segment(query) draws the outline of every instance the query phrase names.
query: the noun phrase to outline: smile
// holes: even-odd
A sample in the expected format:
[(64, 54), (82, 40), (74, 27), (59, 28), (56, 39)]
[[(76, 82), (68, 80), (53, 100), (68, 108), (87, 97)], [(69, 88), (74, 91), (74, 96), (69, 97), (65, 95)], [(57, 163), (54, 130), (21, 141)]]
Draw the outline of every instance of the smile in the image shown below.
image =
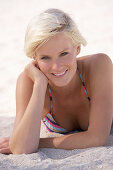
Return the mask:
[(65, 75), (67, 71), (66, 69), (64, 72), (60, 73), (53, 73), (51, 74), (57, 77), (60, 77)]

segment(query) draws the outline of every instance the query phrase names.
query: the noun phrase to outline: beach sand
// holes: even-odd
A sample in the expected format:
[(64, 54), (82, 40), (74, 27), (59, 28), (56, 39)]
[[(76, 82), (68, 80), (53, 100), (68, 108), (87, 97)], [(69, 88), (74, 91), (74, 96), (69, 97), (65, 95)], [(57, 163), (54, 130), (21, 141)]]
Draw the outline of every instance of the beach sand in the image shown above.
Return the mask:
[[(113, 62), (113, 10), (113, 0), (84, 0), (71, 0), (67, 1), (63, 0), (46, 0), (48, 1), (40, 0), (34, 0), (30, 1), (26, 0), (9, 0), (11, 1), (5, 0), (0, 2), (0, 81), (0, 134), (0, 138), (6, 136), (10, 136), (11, 132), (12, 132), (13, 124), (16, 112), (15, 95), (16, 83), (18, 75), (22, 72), (26, 64), (32, 60), (25, 56), (24, 49), (24, 37), (27, 25), (31, 18), (35, 15), (48, 8), (58, 8), (63, 10), (69, 13), (73, 17), (77, 24), (82, 34), (86, 39), (88, 43), (87, 47), (82, 47), (81, 52), (78, 57), (85, 55), (93, 54), (98, 53), (107, 53)], [(113, 169), (113, 132), (111, 132), (107, 146), (94, 148), (81, 149), (77, 149), (70, 151), (59, 149), (49, 149), (45, 148), (41, 149), (36, 153), (25, 155), (26, 154), (18, 155), (8, 155), (0, 154), (0, 170), (17, 169), (27, 170), (32, 168), (33, 170), (38, 169), (53, 169), (64, 169), (68, 170), (82, 169), (84, 170), (89, 169), (93, 170), (98, 169), (103, 169), (108, 170)], [(41, 133), (41, 137), (55, 136), (59, 134), (48, 133), (42, 123)]]

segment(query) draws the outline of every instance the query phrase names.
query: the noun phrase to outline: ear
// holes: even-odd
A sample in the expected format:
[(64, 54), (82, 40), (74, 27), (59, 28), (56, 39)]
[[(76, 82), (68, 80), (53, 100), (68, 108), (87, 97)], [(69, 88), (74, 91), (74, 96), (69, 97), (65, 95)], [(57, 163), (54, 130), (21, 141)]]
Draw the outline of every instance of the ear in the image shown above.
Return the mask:
[(77, 56), (79, 54), (81, 50), (81, 46), (79, 44), (76, 49), (77, 53)]

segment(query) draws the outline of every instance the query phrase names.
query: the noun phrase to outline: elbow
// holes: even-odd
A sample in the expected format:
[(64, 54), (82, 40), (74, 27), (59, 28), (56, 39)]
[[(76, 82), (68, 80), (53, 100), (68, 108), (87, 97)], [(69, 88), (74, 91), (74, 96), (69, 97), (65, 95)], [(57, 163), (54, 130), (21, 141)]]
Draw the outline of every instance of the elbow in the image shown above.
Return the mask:
[(16, 146), (13, 145), (13, 143), (9, 142), (9, 146), (10, 150), (12, 153), (13, 154), (26, 154), (28, 153), (24, 150), (20, 149)]
[(34, 150), (20, 149), (14, 148), (10, 148), (10, 149), (12, 153), (13, 154), (17, 154), (15, 155), (22, 154), (30, 154), (35, 153), (39, 150)]
[(20, 150), (15, 148), (13, 149), (10, 148), (10, 149), (12, 153), (12, 154), (16, 155), (23, 154), (30, 154), (30, 153), (24, 150)]
[(94, 139), (97, 139), (92, 141), (94, 142), (94, 141), (96, 142), (92, 144), (94, 144), (94, 147), (98, 147), (105, 146), (107, 145), (108, 139), (104, 139), (99, 137)]
[(9, 147), (13, 155), (14, 154), (31, 154), (36, 152), (39, 150), (36, 148), (23, 147), (25, 148), (21, 147), (21, 148), (17, 146), (14, 146), (10, 141), (9, 143)]
[[(91, 134), (91, 132), (89, 136), (90, 146), (93, 147), (97, 147), (106, 146), (108, 141), (108, 136), (105, 136), (107, 137), (97, 134), (99, 135), (95, 134)], [(89, 134), (89, 133), (88, 132), (88, 134)]]
[(88, 137), (90, 144), (91, 147), (95, 147), (106, 146), (108, 142), (109, 136), (109, 132), (108, 134), (96, 133), (98, 132), (95, 133), (89, 130), (86, 132), (88, 133)]
[(108, 140), (103, 139), (102, 141), (102, 139), (98, 139), (97, 144), (99, 146), (106, 146), (108, 141)]

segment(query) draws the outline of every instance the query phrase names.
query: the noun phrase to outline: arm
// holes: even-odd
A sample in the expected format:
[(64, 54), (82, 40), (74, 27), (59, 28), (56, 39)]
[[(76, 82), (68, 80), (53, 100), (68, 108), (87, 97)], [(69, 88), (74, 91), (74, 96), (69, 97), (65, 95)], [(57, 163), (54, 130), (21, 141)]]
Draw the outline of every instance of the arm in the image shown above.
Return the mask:
[[(43, 110), (45, 96), (47, 85), (48, 84), (44, 82), (46, 81), (38, 81), (38, 80), (34, 82), (34, 84), (29, 87), (28, 79), (25, 73), (23, 73), (20, 77), (17, 82), (16, 95), (16, 111), (17, 115), (18, 115), (16, 119), (15, 124), (12, 135), (11, 136), (9, 144), (11, 150), (13, 154), (29, 153), (36, 152), (38, 148), (39, 141), (40, 135), (40, 131), (41, 117)], [(30, 90), (30, 94), (29, 92)]]
[(50, 148), (63, 149), (70, 150), (75, 149), (79, 149), (91, 147), (95, 147), (100, 146), (99, 142), (98, 141), (95, 137), (96, 136), (91, 135), (88, 131), (83, 131), (85, 132), (80, 132), (71, 134), (58, 137), (42, 138), (40, 138), (39, 148)]
[(90, 85), (91, 93), (90, 91), (91, 102), (89, 118), (89, 127), (87, 131), (71, 134), (59, 137), (47, 138), (41, 138), (40, 141), (39, 147), (48, 147), (64, 149), (76, 149), (81, 148), (94, 147), (106, 145), (110, 132), (112, 122), (113, 118), (113, 109), (112, 105), (113, 101), (113, 84), (112, 77), (113, 79), (112, 68), (112, 63), (108, 56), (101, 54), (97, 55), (99, 56), (95, 56), (95, 58), (92, 63), (90, 73), (91, 71), (90, 77), (91, 75), (90, 81), (91, 79)]

